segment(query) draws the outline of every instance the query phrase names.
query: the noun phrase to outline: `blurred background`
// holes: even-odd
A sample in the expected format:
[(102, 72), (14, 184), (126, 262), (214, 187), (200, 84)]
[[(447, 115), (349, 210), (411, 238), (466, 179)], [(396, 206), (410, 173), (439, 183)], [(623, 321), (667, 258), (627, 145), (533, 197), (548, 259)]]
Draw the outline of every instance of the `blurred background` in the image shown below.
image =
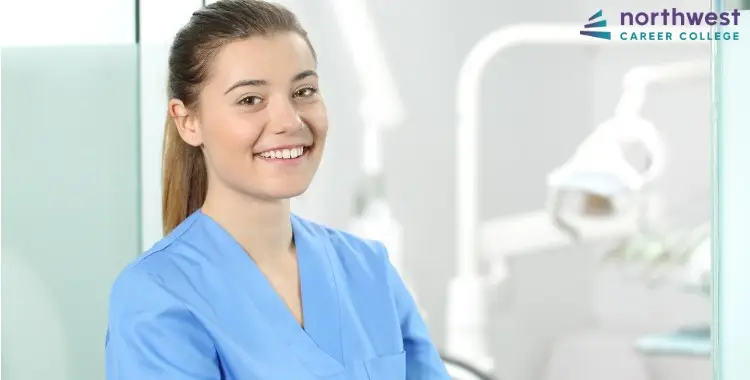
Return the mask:
[[(637, 0), (510, 2), (427, 0), (284, 0), (308, 29), (319, 56), (322, 85), (332, 121), (324, 162), (310, 190), (293, 203), (295, 212), (328, 225), (383, 240), (418, 301), (436, 342), (456, 379), (541, 380), (704, 380), (711, 377), (709, 325), (711, 321), (709, 232), (712, 110), (709, 42), (609, 43), (578, 36), (578, 29), (601, 8), (604, 16), (674, 7), (684, 11), (709, 11), (711, 3), (682, 0)], [(0, 7), (2, 119), (2, 376), (9, 380), (65, 379), (86, 380), (102, 379), (107, 296), (112, 282), (124, 265), (161, 238), (160, 157), (165, 109), (166, 60), (172, 36), (204, 2), (193, 0), (4, 1)]]

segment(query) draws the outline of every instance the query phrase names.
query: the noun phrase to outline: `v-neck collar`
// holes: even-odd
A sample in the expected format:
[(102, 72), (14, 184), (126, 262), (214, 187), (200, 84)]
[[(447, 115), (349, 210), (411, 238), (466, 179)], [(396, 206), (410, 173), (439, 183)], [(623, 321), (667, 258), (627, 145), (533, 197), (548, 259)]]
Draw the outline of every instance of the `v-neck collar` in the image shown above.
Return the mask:
[(328, 236), (322, 235), (320, 231), (311, 230), (317, 226), (309, 226), (297, 216), (291, 215), (293, 235), (297, 253), (300, 281), (304, 329), (309, 336), (326, 352), (339, 363), (343, 362), (340, 310), (338, 289), (331, 261), (333, 247)]
[(340, 311), (336, 282), (330, 256), (334, 250), (329, 237), (316, 230), (317, 226), (309, 224), (295, 215), (291, 215), (292, 232), (297, 254), (304, 328), (298, 322), (283, 300), (257, 265), (235, 239), (222, 227), (210, 217), (201, 213), (200, 218), (205, 229), (208, 233), (232, 278), (247, 292), (266, 323), (273, 328), (279, 337), (289, 349), (295, 352), (311, 371), (321, 376), (333, 374), (343, 369), (343, 360)]

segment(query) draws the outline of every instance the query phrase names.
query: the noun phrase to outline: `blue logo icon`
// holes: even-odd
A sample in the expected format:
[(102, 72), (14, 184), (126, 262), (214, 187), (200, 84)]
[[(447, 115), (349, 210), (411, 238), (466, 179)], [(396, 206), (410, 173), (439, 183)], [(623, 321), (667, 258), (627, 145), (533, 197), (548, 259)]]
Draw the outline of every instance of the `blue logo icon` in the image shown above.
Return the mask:
[[(602, 17), (603, 13), (601, 9), (598, 11), (587, 20), (590, 22), (583, 26), (585, 29), (600, 28), (604, 28), (607, 26), (607, 22), (604, 18), (598, 21), (594, 21)], [(609, 40), (611, 39), (611, 33), (607, 31), (601, 31), (581, 30), (580, 35)]]

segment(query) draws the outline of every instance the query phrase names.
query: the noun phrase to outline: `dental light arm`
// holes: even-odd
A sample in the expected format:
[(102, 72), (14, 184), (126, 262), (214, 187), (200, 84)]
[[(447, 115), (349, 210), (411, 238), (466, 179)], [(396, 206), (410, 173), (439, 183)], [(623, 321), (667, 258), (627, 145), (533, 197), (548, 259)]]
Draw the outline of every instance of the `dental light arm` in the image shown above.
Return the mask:
[[(710, 77), (710, 62), (701, 60), (676, 62), (658, 65), (641, 66), (630, 70), (623, 79), (623, 92), (615, 111), (615, 117), (627, 120), (640, 120), (642, 108), (644, 104), (649, 87), (655, 84), (676, 82), (699, 77)], [(624, 126), (620, 132), (622, 141), (637, 141), (643, 144), (647, 151), (651, 152), (651, 161), (648, 171), (643, 176), (644, 183), (649, 183), (663, 173), (666, 163), (666, 153), (657, 131), (651, 123), (634, 122)]]
[(620, 116), (629, 116), (640, 115), (649, 87), (655, 84), (670, 83), (703, 76), (710, 77), (710, 62), (702, 60), (696, 60), (694, 61), (686, 61), (655, 65), (647, 65), (634, 68), (627, 72), (622, 82), (623, 92), (619, 102), (616, 107), (615, 115)]
[[(449, 354), (466, 358), (487, 368), (492, 366), (485, 339), (484, 282), (480, 276), (478, 216), (479, 157), (478, 153), (480, 92), (483, 74), (489, 62), (501, 52), (516, 46), (534, 44), (581, 45), (602, 46), (606, 44), (617, 45), (623, 41), (590, 38), (579, 34), (582, 25), (574, 24), (553, 25), (547, 24), (525, 24), (501, 28), (485, 36), (474, 46), (465, 59), (459, 73), (456, 101), (458, 122), (456, 132), (456, 155), (457, 159), (456, 186), (456, 204), (457, 274), (450, 285), (448, 305), (447, 349)], [(627, 41), (628, 44), (642, 43), (657, 44), (675, 42), (674, 41)], [(612, 28), (612, 35), (617, 35), (624, 30)], [(702, 41), (679, 41), (683, 43), (699, 43)], [(675, 29), (670, 31), (676, 34), (681, 30)]]

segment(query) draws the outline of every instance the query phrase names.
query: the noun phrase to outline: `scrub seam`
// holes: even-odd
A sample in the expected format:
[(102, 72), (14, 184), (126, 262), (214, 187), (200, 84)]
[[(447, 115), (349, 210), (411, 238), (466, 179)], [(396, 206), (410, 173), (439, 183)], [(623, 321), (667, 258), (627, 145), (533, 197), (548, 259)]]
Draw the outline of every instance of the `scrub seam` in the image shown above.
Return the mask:
[(193, 219), (180, 233), (173, 237), (169, 239), (168, 243), (158, 249), (152, 248), (139, 258), (135, 261), (134, 266), (142, 262), (154, 254), (165, 250), (173, 244), (191, 229), (195, 224), (198, 219), (199, 219), (200, 215)]

